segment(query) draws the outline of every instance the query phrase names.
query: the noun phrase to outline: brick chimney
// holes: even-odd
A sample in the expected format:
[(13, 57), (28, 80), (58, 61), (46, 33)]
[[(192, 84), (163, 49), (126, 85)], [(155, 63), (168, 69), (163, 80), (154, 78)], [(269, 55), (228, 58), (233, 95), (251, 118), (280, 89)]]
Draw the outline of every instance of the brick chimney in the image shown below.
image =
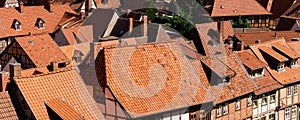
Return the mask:
[(131, 33), (133, 29), (133, 18), (129, 18), (129, 33)]
[(19, 7), (15, 8), (21, 13), (24, 13), (24, 3), (20, 0), (19, 3)]
[(144, 15), (143, 18), (143, 36), (147, 36), (147, 31), (148, 27), (147, 29), (148, 22), (148, 19), (146, 15)]
[(52, 0), (48, 0), (48, 4), (45, 5), (45, 9), (49, 11), (51, 13), (53, 13), (53, 1)]
[(0, 92), (5, 91), (7, 84), (10, 80), (9, 79), (9, 73), (4, 71), (1, 71), (0, 74), (0, 79), (1, 77), (0, 84)]
[(21, 64), (19, 63), (10, 63), (9, 66), (10, 74), (10, 78), (16, 77), (20, 77), (21, 75), (22, 67), (21, 69)]

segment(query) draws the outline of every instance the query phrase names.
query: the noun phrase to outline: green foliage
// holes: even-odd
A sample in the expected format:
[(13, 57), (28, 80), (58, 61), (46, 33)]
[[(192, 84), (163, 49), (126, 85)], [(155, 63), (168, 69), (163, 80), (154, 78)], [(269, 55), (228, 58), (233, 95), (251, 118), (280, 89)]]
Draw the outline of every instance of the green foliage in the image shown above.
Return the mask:
[(151, 8), (147, 8), (145, 11), (145, 13), (148, 17), (148, 20), (152, 21), (156, 16), (156, 14), (158, 11), (155, 7), (153, 1), (151, 0), (149, 7)]
[(207, 4), (207, 0), (196, 0), (201, 6), (205, 6)]
[[(251, 24), (249, 23), (248, 23), (247, 19), (242, 20), (241, 16), (240, 15), (237, 21), (238, 22), (231, 25), (235, 28), (251, 28)], [(232, 23), (233, 23), (233, 22), (232, 21)]]

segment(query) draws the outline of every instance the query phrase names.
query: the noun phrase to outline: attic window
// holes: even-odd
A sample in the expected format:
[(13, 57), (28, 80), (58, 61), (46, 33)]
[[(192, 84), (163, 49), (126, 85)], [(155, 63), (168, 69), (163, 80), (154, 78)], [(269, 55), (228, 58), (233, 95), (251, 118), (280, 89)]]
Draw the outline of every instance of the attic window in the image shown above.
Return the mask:
[(280, 72), (284, 72), (286, 70), (284, 69), (285, 63), (279, 63), (277, 67), (277, 71)]
[(291, 68), (295, 68), (298, 67), (298, 61), (297, 60), (299, 59), (292, 59), (290, 63)]
[(19, 21), (15, 21), (14, 26), (16, 31), (20, 31), (21, 29), (21, 23)]
[(44, 29), (44, 21), (40, 20), (38, 23), (38, 27), (41, 29)]
[(255, 78), (262, 77), (264, 74), (264, 70), (262, 67), (261, 69), (257, 69), (249, 72), (250, 78)]

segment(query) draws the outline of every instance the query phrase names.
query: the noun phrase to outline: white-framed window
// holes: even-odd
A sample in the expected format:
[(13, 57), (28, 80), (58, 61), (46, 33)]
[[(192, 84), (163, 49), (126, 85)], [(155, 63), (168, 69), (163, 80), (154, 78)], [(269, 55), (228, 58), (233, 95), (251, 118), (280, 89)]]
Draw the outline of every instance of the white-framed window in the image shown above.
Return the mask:
[(298, 63), (297, 59), (293, 59), (293, 61), (292, 59), (290, 64), (291, 68), (293, 68), (298, 67)]
[(290, 107), (287, 107), (285, 110), (285, 119), (288, 120), (290, 119)]
[(255, 100), (253, 102), (253, 109), (257, 108), (258, 104), (258, 102), (259, 101)]
[(40, 29), (44, 29), (44, 21), (43, 20), (39, 20), (38, 22), (38, 26)]
[(270, 114), (269, 116), (269, 120), (275, 120), (275, 114)]
[(298, 94), (298, 85), (296, 85), (292, 86), (294, 87), (293, 92), (294, 95)]
[(196, 120), (197, 119), (196, 112), (192, 113), (191, 113), (190, 117), (191, 115), (191, 119), (189, 120)]
[(275, 101), (275, 95), (271, 95), (270, 98), (270, 103), (274, 103)]
[(266, 116), (262, 116), (260, 120), (266, 120)]
[(251, 79), (252, 78), (262, 77), (264, 74), (264, 70), (262, 67), (261, 69), (253, 70), (251, 74), (250, 75)]
[(217, 108), (216, 113), (217, 118), (218, 117), (222, 116), (222, 106), (220, 104)]
[(236, 104), (236, 110), (240, 110), (240, 99), (237, 99)]
[(248, 99), (247, 100), (247, 106), (253, 105), (252, 104), (252, 95), (249, 95)]
[(292, 118), (296, 118), (297, 114), (297, 106), (295, 105), (293, 106), (292, 107)]
[(21, 25), (19, 21), (16, 21), (15, 24), (15, 30), (17, 31), (21, 30)]
[(267, 97), (263, 97), (265, 98), (262, 98), (262, 105), (264, 105), (262, 106), (267, 105)]
[(223, 108), (223, 115), (227, 115), (228, 113), (228, 103), (225, 103), (224, 107)]
[(286, 65), (283, 63), (279, 63), (277, 67), (277, 71), (280, 72), (281, 72), (285, 71), (284, 66)]
[(288, 86), (290, 87), (287, 87), (287, 97), (290, 97), (292, 94), (292, 86)]

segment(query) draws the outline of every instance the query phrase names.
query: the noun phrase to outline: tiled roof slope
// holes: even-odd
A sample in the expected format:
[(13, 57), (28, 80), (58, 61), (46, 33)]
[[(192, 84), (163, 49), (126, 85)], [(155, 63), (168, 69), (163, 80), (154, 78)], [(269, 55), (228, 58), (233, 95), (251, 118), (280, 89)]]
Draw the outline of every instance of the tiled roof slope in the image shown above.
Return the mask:
[(10, 97), (8, 93), (9, 92), (3, 91), (5, 92), (0, 92), (0, 120), (18, 120), (17, 114), (14, 107)]
[(255, 0), (214, 0), (213, 5), (212, 11), (211, 13), (211, 17), (215, 17), (230, 16), (256, 15), (270, 15), (272, 14), (263, 7)]
[(62, 62), (66, 62), (70, 60), (67, 57), (58, 46), (54, 41), (48, 34), (44, 34), (44, 35), (31, 36), (23, 37), (16, 38), (17, 43), (19, 44), (37, 67), (41, 67), (49, 65), (52, 62), (58, 62), (56, 63)]
[[(254, 91), (256, 88), (253, 81), (249, 79), (244, 69), (243, 68), (242, 64), (234, 53), (226, 53), (228, 54), (223, 54), (211, 56), (207, 56), (201, 57), (199, 58), (201, 62), (195, 63), (194, 62), (195, 69), (199, 69), (198, 74), (199, 72), (200, 80), (204, 83), (206, 83), (206, 86), (216, 99), (215, 103), (217, 104), (220, 103), (236, 98), (236, 97), (248, 94)], [(233, 71), (235, 72), (235, 76), (230, 76), (229, 82), (230, 84), (224, 83), (226, 84), (216, 85), (211, 84), (217, 81), (211, 81), (215, 79), (213, 79), (209, 77), (207, 72), (207, 68), (204, 67), (204, 63), (208, 61), (212, 61), (213, 60), (217, 60), (222, 61), (224, 65), (225, 65)], [(223, 71), (227, 71), (225, 68)]]
[[(51, 13), (46, 9), (42, 6), (24, 6), (23, 9), (23, 13), (20, 13), (17, 9), (13, 8), (0, 8), (0, 25), (1, 23), (0, 32), (0, 38), (11, 36), (28, 35), (29, 33), (34, 34), (50, 33), (54, 32), (54, 31), (56, 27), (59, 23), (63, 16), (64, 16), (65, 12), (77, 15), (68, 5), (59, 5), (53, 4), (53, 13)], [(21, 30), (17, 31), (12, 27), (14, 23), (16, 20), (20, 22), (21, 26)], [(44, 29), (41, 29), (36, 26), (38, 19), (40, 19), (44, 21)]]
[[(263, 44), (261, 44), (250, 46), (250, 47), (253, 52), (258, 58), (260, 60), (268, 64), (267, 70), (270, 72), (273, 77), (283, 85), (298, 81), (300, 78), (299, 72), (300, 68), (300, 67), (292, 68), (291, 69), (289, 65), (285, 65), (284, 69), (286, 70), (283, 72), (276, 72), (278, 71), (270, 66), (278, 66), (271, 63), (264, 58), (262, 51), (258, 50), (262, 47), (267, 47), (273, 52), (275, 52), (281, 55), (281, 56), (284, 54), (292, 54), (292, 53), (299, 56), (286, 42), (285, 39), (281, 38), (279, 38)], [(290, 53), (284, 53), (284, 51), (281, 51), (283, 54), (276, 52), (276, 48), (274, 48), (274, 45), (281, 45), (281, 46), (286, 48)], [(269, 54), (270, 56), (275, 57), (277, 56), (271, 56), (274, 54)], [(286, 59), (290, 60), (287, 56)], [(299, 64), (299, 60), (298, 58), (298, 62)]]
[(221, 21), (219, 24), (218, 28), (219, 26), (219, 28), (221, 40), (227, 39), (228, 35), (229, 36), (233, 37), (234, 35), (234, 31), (232, 25), (230, 21)]
[(36, 119), (42, 119), (44, 120), (49, 119), (45, 103), (43, 102), (55, 99), (59, 99), (63, 98), (65, 103), (67, 103), (86, 119), (104, 119), (99, 108), (97, 106), (95, 102), (88, 92), (83, 81), (77, 72), (77, 71), (70, 68), (64, 69), (66, 70), (47, 74), (28, 77), (18, 78), (14, 78), (14, 79), (24, 98), (34, 115)]
[(235, 35), (237, 38), (239, 40), (243, 42), (245, 46), (250, 45), (254, 45), (256, 41), (256, 40), (260, 40), (260, 43), (264, 43), (269, 41), (274, 40), (274, 39), (283, 37), (287, 42), (292, 41), (293, 38), (300, 38), (300, 34), (299, 32), (289, 31), (271, 31), (269, 32), (259, 32), (243, 33), (235, 33)]
[(243, 51), (237, 52), (237, 54), (242, 63), (246, 66), (250, 66), (251, 69), (254, 70), (258, 68), (263, 68), (264, 70), (264, 76), (252, 79), (257, 87), (257, 88), (254, 93), (258, 95), (264, 93), (269, 92), (267, 91), (272, 91), (272, 90), (280, 88), (281, 86), (279, 82), (275, 80), (267, 70), (265, 67), (267, 66), (267, 64), (259, 60), (251, 51), (252, 50), (245, 50)]
[(298, 1), (294, 4), (284, 13), (283, 14), (281, 17), (293, 19), (299, 19), (300, 15), (300, 13), (298, 12), (300, 5), (300, 1)]
[(50, 100), (45, 101), (45, 104), (58, 115), (64, 120), (79, 120), (85, 118), (81, 115), (73, 108), (66, 102), (62, 99), (58, 99), (60, 98), (56, 99)]
[[(99, 59), (96, 62), (96, 67), (97, 75), (102, 75), (102, 80), (99, 76), (99, 83), (106, 83), (118, 101), (133, 118), (157, 113), (167, 111), (198, 104), (204, 103), (212, 100), (212, 96), (208, 92), (200, 81), (198, 77), (180, 47), (178, 42), (168, 42), (166, 43), (160, 43), (146, 44), (138, 46), (117, 47), (111, 48), (106, 48), (99, 53), (98, 57), (102, 57), (104, 60)], [(104, 63), (105, 71), (101, 67)], [(105, 74), (103, 79), (103, 70)]]

